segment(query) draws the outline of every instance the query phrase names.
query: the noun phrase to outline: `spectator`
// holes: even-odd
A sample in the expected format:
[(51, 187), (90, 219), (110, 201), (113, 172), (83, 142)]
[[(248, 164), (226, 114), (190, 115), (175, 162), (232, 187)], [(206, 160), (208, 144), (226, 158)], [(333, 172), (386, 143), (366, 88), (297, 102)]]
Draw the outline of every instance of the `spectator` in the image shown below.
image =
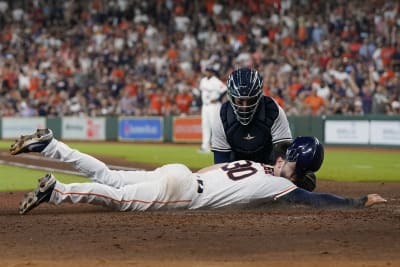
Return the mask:
[[(378, 85), (376, 89), (376, 91), (373, 95), (372, 106), (372, 113), (375, 114), (384, 114), (388, 111), (386, 111), (388, 102), (389, 102), (388, 98), (386, 94), (386, 90), (384, 86), (382, 85)], [(389, 108), (391, 107), (389, 106), (388, 106)]]
[(388, 114), (391, 115), (400, 115), (400, 102), (397, 100), (393, 101), (392, 100), (391, 106), (392, 114)]
[[(370, 99), (378, 83), (384, 87), (381, 91), (387, 99), (400, 85), (396, 76), (399, 71), (399, 40), (400, 18), (399, 5), (394, 1), (318, 1), (309, 6), (305, 0), (295, 4), (291, 1), (253, 1), (239, 0), (229, 4), (225, 1), (134, 1), (108, 1), (99, 0), (77, 1), (14, 1), (0, 1), (0, 95), (13, 99), (9, 94), (15, 88), (23, 101), (36, 110), (33, 114), (46, 115), (50, 109), (54, 117), (69, 114), (78, 107), (74, 101), (60, 101), (54, 109), (51, 102), (42, 102), (45, 96), (54, 100), (62, 92), (66, 92), (66, 99), (73, 98), (79, 90), (87, 106), (80, 109), (80, 114), (104, 116), (104, 112), (92, 111), (97, 110), (121, 112), (120, 99), (128, 96), (122, 92), (126, 86), (136, 86), (135, 115), (163, 115), (177, 112), (172, 101), (171, 108), (164, 108), (156, 112), (150, 107), (150, 89), (159, 86), (163, 95), (173, 96), (179, 93), (179, 88), (175, 86), (175, 78), (191, 86), (188, 90), (192, 97), (191, 114), (200, 114), (195, 89), (202, 77), (201, 72), (208, 64), (218, 62), (218, 70), (223, 78), (234, 69), (246, 66), (256, 68), (263, 74), (267, 86), (268, 77), (276, 77), (278, 81), (277, 91), (267, 88), (285, 103), (285, 108), (299, 114), (307, 112), (298, 101), (302, 91), (321, 84), (316, 93), (326, 101), (324, 114), (343, 112), (348, 109), (338, 109), (334, 94), (338, 82), (345, 93), (339, 102), (354, 103), (357, 97), (361, 97), (363, 112), (368, 115), (371, 111)], [(21, 115), (17, 105), (12, 103), (6, 107), (15, 110), (4, 113)], [(372, 73), (368, 69), (369, 65), (374, 67)], [(108, 108), (99, 108), (102, 104)], [(103, 98), (108, 100), (101, 104)]]
[(179, 114), (184, 115), (188, 115), (190, 112), (190, 107), (192, 103), (193, 99), (192, 95), (189, 92), (188, 88), (184, 87), (182, 87), (175, 96), (175, 102), (179, 110)]
[(323, 114), (323, 110), (325, 105), (325, 103), (324, 99), (317, 94), (317, 89), (312, 89), (310, 93), (308, 93), (304, 100), (304, 104), (310, 107), (311, 109), (311, 114), (314, 115), (319, 115)]

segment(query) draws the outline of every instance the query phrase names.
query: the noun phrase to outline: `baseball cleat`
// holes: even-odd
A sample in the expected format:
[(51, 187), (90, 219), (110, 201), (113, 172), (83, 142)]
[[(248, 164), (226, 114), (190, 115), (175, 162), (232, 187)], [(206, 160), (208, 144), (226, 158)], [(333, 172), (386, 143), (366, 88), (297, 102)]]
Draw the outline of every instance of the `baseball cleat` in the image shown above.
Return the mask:
[(37, 152), (41, 152), (50, 142), (53, 138), (53, 132), (49, 129), (37, 129), (36, 132), (30, 135), (23, 135), (18, 139), (17, 139), (15, 143), (11, 145), (10, 152), (12, 155), (16, 155), (22, 153)]
[(53, 174), (47, 174), (46, 175), (38, 180), (38, 185), (36, 189), (26, 194), (20, 203), (19, 208), (19, 212), (20, 214), (24, 214), (28, 212), (39, 205), (44, 202), (48, 202), (53, 191), (56, 183), (56, 180)]

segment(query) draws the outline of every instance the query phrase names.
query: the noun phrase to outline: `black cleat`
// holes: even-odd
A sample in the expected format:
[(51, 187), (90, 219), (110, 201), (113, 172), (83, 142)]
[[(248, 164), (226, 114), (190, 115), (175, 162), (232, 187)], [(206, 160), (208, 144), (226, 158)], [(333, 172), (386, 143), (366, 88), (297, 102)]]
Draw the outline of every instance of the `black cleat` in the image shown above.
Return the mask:
[(38, 180), (38, 185), (36, 189), (26, 194), (20, 203), (19, 210), (19, 214), (24, 214), (28, 212), (39, 205), (44, 202), (48, 202), (53, 191), (56, 183), (56, 180), (53, 174), (46, 174), (46, 175)]
[(11, 145), (10, 152), (12, 155), (16, 155), (22, 153), (37, 152), (41, 152), (50, 142), (53, 138), (53, 134), (51, 130), (49, 129), (37, 129), (35, 133), (30, 135), (23, 135), (18, 139), (17, 139), (15, 143)]

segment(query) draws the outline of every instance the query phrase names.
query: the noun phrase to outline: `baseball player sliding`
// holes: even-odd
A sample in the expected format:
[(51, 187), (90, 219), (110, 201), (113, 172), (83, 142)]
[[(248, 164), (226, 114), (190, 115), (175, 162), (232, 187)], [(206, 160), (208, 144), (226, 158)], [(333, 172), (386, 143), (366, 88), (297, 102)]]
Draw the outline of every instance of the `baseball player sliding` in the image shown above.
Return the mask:
[(20, 203), (19, 212), (24, 214), (42, 203), (46, 202), (57, 205), (67, 202), (72, 203), (87, 203), (106, 206), (119, 211), (137, 211), (171, 209), (186, 209), (217, 208), (237, 206), (244, 207), (260, 205), (270, 201), (281, 201), (291, 203), (296, 203), (323, 208), (352, 208), (367, 207), (387, 201), (377, 194), (371, 194), (361, 198), (345, 198), (330, 194), (309, 192), (296, 186), (293, 182), (299, 174), (310, 170), (315, 172), (319, 169), (323, 161), (324, 149), (315, 137), (297, 137), (288, 149), (286, 160), (279, 159), (274, 166), (268, 166), (260, 163), (244, 160), (210, 166), (194, 173), (182, 164), (171, 164), (165, 165), (152, 171), (135, 171), (111, 170), (102, 162), (89, 155), (82, 153), (55, 139), (51, 130), (47, 129), (38, 129), (34, 134), (22, 136), (11, 146), (10, 153), (14, 155), (21, 153), (39, 152), (46, 157), (56, 159), (70, 164), (93, 181), (92, 183), (79, 183), (65, 184), (57, 181), (53, 174), (48, 174), (41, 178), (36, 189), (25, 196)]

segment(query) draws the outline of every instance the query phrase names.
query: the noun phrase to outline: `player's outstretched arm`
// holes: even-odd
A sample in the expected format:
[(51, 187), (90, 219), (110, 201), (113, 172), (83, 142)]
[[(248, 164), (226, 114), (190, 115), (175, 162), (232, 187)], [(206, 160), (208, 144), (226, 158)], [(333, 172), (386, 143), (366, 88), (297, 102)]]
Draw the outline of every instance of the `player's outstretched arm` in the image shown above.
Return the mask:
[(309, 206), (317, 208), (329, 208), (334, 209), (353, 208), (357, 208), (370, 207), (376, 204), (386, 203), (388, 201), (377, 194), (370, 194), (364, 197), (358, 198), (346, 198), (331, 194), (325, 193), (320, 193), (310, 192), (305, 190), (301, 188), (296, 188), (296, 189), (281, 197), (277, 200), (284, 202), (296, 204), (300, 204)]
[(367, 196), (367, 200), (365, 204), (363, 205), (366, 207), (370, 207), (376, 204), (380, 204), (385, 203), (388, 201), (380, 196), (381, 195), (375, 194), (370, 194), (368, 195)]

